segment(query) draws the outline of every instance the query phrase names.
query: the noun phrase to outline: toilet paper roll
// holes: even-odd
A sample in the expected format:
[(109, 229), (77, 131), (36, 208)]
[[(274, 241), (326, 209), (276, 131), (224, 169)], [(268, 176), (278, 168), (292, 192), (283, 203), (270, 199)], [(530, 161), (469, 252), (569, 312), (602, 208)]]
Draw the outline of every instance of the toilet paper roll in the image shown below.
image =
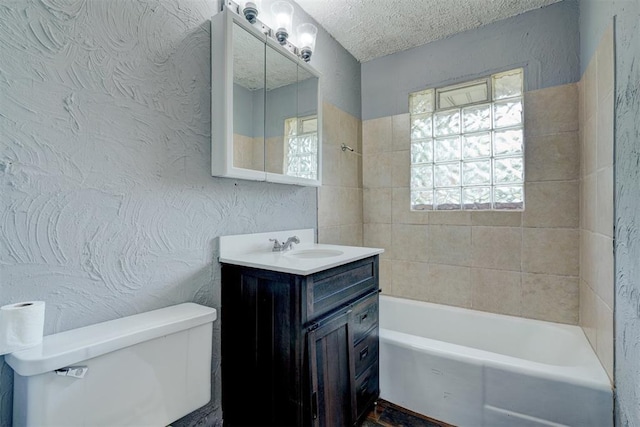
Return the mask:
[(43, 338), (43, 333), (45, 309), (45, 303), (42, 301), (28, 301), (7, 305), (0, 307), (0, 355), (1, 355), (32, 347), (41, 343)]

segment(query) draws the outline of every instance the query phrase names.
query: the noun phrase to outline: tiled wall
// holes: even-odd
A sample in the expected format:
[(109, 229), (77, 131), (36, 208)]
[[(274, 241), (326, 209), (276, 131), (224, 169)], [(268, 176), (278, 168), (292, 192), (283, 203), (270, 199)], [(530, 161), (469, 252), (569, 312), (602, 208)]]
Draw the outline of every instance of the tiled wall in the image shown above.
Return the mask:
[(526, 196), (524, 212), (436, 212), (412, 212), (409, 207), (410, 151), (408, 113), (363, 121), (363, 197), (364, 245), (386, 248), (381, 258), (381, 287), (386, 294), (500, 313), (573, 324), (578, 323), (579, 285), (579, 184), (578, 93), (575, 83), (525, 93)]
[(234, 154), (233, 152), (234, 166), (236, 167), (255, 170), (264, 170), (264, 142), (263, 138), (255, 138), (239, 134), (233, 134), (233, 144)]
[(265, 140), (259, 136), (254, 138), (239, 134), (234, 134), (233, 138), (234, 142), (234, 166), (240, 168), (256, 170), (262, 171), (263, 170), (274, 173), (284, 173), (284, 147), (283, 136), (270, 137)]
[(285, 145), (284, 136), (277, 136), (273, 137), (268, 137), (265, 141), (266, 156), (264, 168), (268, 172), (281, 174), (285, 173)]
[(581, 189), (580, 242), (581, 265), (580, 272), (580, 323), (611, 379), (613, 375), (613, 305), (614, 283), (613, 248), (613, 143), (614, 67), (613, 44), (613, 29), (611, 25), (606, 31), (579, 84), (580, 91), (580, 137), (582, 157), (580, 176)]
[[(322, 176), (323, 184), (318, 191), (318, 239), (319, 243), (325, 243), (361, 246), (363, 241), (362, 216), (362, 163), (361, 159), (362, 147), (362, 124), (360, 120), (329, 103), (323, 103), (323, 165)], [(355, 151), (342, 151), (340, 147), (343, 143), (353, 148)]]

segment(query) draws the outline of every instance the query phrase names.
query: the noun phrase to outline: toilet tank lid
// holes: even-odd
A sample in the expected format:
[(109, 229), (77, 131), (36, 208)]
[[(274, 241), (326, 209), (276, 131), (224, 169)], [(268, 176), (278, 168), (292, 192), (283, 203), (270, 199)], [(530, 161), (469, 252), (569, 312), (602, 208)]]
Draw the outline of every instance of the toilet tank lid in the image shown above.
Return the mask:
[(59, 333), (45, 336), (42, 343), (34, 347), (5, 355), (5, 360), (18, 375), (31, 376), (73, 365), (104, 354), (156, 338), (178, 332), (215, 321), (217, 314), (216, 309), (193, 303), (183, 303), (176, 305), (125, 317)]

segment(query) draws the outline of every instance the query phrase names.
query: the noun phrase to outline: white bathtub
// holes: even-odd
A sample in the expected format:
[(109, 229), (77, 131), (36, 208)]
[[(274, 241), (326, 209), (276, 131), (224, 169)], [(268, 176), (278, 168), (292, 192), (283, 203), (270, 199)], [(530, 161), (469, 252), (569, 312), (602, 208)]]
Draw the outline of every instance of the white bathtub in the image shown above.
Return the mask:
[(386, 296), (380, 297), (380, 378), (381, 398), (432, 418), (459, 426), (487, 427), (552, 426), (604, 427), (613, 425), (613, 400), (610, 382), (580, 327), (488, 313)]

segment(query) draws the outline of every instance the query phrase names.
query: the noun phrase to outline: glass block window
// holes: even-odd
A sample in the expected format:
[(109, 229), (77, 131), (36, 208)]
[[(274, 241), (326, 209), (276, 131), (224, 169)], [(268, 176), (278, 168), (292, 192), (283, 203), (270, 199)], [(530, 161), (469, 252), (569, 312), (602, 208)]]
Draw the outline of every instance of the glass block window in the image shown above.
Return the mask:
[(297, 117), (285, 119), (285, 175), (311, 179), (317, 179), (318, 151), (317, 116), (309, 116), (307, 117)]
[(519, 68), (467, 83), (411, 93), (409, 97), (411, 150), (411, 210), (524, 210), (524, 148), (523, 125), (523, 69)]

